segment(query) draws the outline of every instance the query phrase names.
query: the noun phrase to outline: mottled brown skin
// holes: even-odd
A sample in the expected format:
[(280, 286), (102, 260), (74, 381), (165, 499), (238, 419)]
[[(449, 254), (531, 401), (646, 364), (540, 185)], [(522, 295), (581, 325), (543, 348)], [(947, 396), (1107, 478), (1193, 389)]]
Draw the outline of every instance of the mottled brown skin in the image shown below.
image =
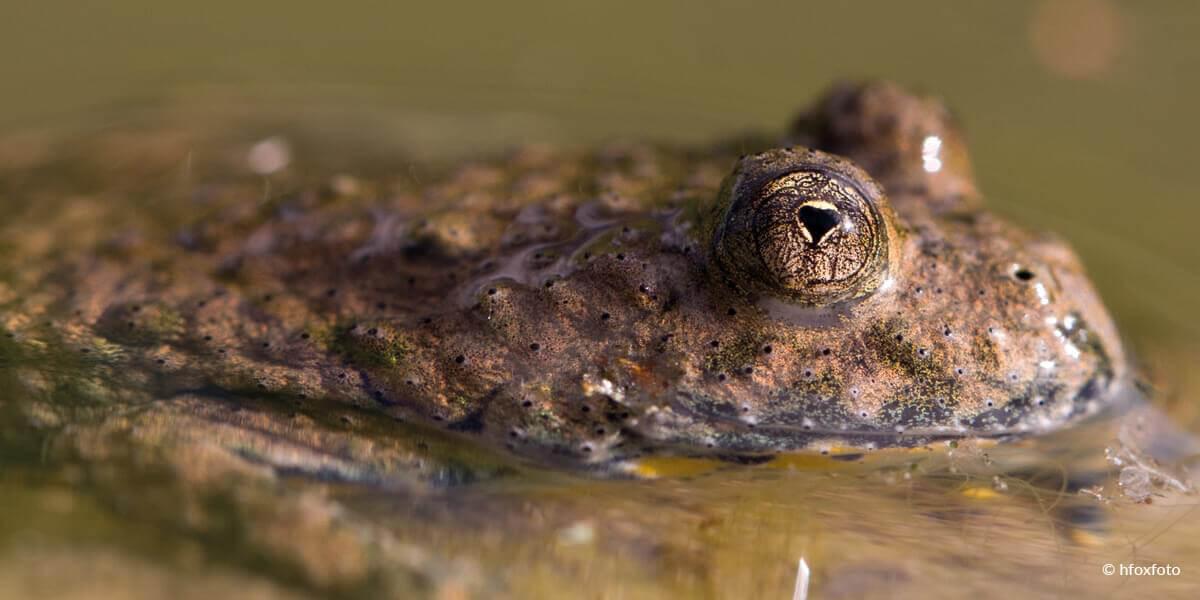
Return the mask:
[[(913, 445), (966, 436), (1007, 436), (1059, 428), (1108, 405), (1126, 375), (1121, 345), (1109, 317), (1071, 250), (1057, 239), (1022, 231), (982, 209), (960, 134), (939, 102), (882, 83), (836, 89), (800, 120), (786, 137), (757, 144), (762, 153), (741, 157), (728, 147), (683, 149), (628, 144), (581, 152), (527, 148), (493, 161), (473, 162), (430, 182), (399, 175), (349, 186), (310, 186), (263, 204), (258, 182), (214, 182), (174, 236), (135, 236), (128, 248), (109, 239), (94, 250), (53, 257), (55, 268), (19, 303), (7, 303), (6, 326), (19, 339), (32, 339), (39, 315), (62, 313), (62, 336), (120, 385), (159, 385), (166, 394), (197, 390), (230, 397), (270, 394), (300, 402), (341, 402), (473, 435), (522, 454), (573, 462), (607, 462), (657, 452), (728, 455)], [(739, 188), (739, 174), (771, 160), (833, 169), (860, 191), (837, 210), (874, 210), (872, 237), (821, 248), (827, 258), (851, 249), (862, 270), (818, 268), (793, 278), (785, 265), (808, 265), (783, 234), (755, 234), (787, 222), (786, 216), (745, 216), (758, 188)], [(836, 271), (844, 278), (824, 289), (811, 281)], [(743, 241), (713, 243), (719, 231)]]

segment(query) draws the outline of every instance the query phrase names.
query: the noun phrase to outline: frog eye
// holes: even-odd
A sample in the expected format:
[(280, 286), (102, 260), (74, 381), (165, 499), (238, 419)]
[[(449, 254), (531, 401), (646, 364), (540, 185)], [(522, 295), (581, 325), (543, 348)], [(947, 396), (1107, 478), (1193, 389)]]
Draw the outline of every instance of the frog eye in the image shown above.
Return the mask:
[(715, 217), (711, 249), (715, 264), (737, 286), (752, 292), (765, 293), (800, 304), (813, 306), (826, 305), (871, 294), (887, 276), (895, 235), (888, 206), (878, 185), (866, 174), (848, 161), (815, 151), (783, 149), (743, 158), (726, 184)]

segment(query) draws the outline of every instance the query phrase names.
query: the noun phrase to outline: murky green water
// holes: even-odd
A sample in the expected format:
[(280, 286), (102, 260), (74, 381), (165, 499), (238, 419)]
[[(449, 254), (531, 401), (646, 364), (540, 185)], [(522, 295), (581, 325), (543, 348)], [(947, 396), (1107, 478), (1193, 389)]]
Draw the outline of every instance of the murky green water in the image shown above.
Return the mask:
[[(424, 162), (530, 142), (577, 144), (632, 137), (691, 142), (752, 130), (775, 130), (831, 80), (885, 75), (944, 95), (967, 126), (981, 182), (992, 206), (1024, 223), (1059, 232), (1078, 248), (1147, 374), (1152, 399), (1181, 430), (1200, 426), (1200, 381), (1191, 369), (1200, 355), (1200, 275), (1193, 168), (1200, 47), (1192, 42), (1200, 10), (1186, 3), (1061, 2), (785, 4), (771, 6), (613, 3), (585, 10), (553, 3), (467, 5), (364, 3), (316, 9), (281, 3), (216, 2), (167, 8), (151, 2), (7, 7), (0, 22), (0, 117), (0, 209), (54, 243), (71, 235), (71, 221), (95, 216), (71, 198), (40, 205), (13, 190), (79, 186), (80, 171), (30, 170), (78, 140), (77, 151), (149, 179), (177, 181), (181, 193), (220, 173), (193, 170), (185, 158), (168, 169), (140, 154), (81, 140), (113, 139), (167, 113), (193, 127), (234, 121), (247, 141), (282, 132), (305, 148), (314, 170), (365, 174), (403, 162), (419, 177)], [(790, 597), (801, 558), (810, 569), (813, 597), (1002, 597), (1024, 592), (1037, 596), (1187, 597), (1200, 583), (1200, 517), (1193, 497), (1160, 480), (1148, 502), (1132, 502), (1105, 452), (1136, 431), (1137, 415), (1019, 444), (877, 455), (853, 462), (795, 456), (748, 467), (678, 460), (644, 465), (650, 480), (598, 480), (512, 462), (435, 433), (332, 407), (302, 410), (303, 427), (282, 427), (277, 416), (294, 411), (267, 398), (238, 408), (189, 397), (145, 405), (102, 394), (104, 381), (78, 381), (79, 357), (0, 338), (0, 597), (162, 597), (359, 595), (651, 597)], [(168, 221), (182, 209), (168, 199), (140, 197), (138, 181), (127, 181), (128, 209)], [(1104, 576), (1105, 563), (1179, 566), (1174, 576)], [(0, 240), (0, 280), (20, 290), (22, 259)], [(1148, 412), (1144, 431), (1166, 432)], [(1187, 453), (1187, 439), (1164, 447)]]

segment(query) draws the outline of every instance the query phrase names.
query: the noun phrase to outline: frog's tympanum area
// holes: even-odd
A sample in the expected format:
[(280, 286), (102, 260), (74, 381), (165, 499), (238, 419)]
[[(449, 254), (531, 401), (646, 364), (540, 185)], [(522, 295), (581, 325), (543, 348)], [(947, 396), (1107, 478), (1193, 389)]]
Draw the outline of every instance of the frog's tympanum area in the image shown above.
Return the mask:
[[(123, 193), (146, 199), (144, 214), (119, 217), (76, 206), (78, 232), (10, 232), (54, 266), (3, 299), (6, 328), (19, 344), (59, 336), (114, 389), (155, 388), (159, 397), (187, 393), (219, 398), (270, 397), (300, 404), (347, 403), (403, 420), (466, 433), (524, 455), (571, 463), (600, 463), (657, 453), (730, 456), (914, 445), (958, 437), (1005, 437), (1059, 428), (1106, 407), (1126, 373), (1118, 335), (1076, 257), (1062, 241), (1013, 226), (984, 209), (960, 134), (940, 103), (882, 83), (835, 89), (780, 138), (694, 148), (618, 144), (586, 151), (525, 148), (494, 160), (472, 162), (436, 175), (415, 176), (398, 160), (390, 177), (305, 180), (301, 154), (285, 183), (254, 177), (199, 181), (183, 200), (168, 193), (172, 184), (132, 186)], [(187, 206), (168, 236), (154, 233), (155, 207), (174, 202)], [(65, 251), (63, 240), (36, 241), (38, 235), (81, 236), (98, 231), (84, 249)]]

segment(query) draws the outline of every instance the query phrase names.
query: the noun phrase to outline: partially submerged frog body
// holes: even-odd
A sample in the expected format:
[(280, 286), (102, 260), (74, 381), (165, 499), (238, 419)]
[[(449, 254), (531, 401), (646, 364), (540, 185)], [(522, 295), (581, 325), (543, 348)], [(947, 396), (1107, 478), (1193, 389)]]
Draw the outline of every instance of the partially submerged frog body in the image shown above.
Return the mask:
[(883, 83), (841, 88), (828, 95), (785, 136), (743, 156), (729, 146), (691, 149), (619, 144), (592, 151), (519, 150), (499, 159), (471, 163), (434, 180), (414, 179), (399, 165), (395, 178), (300, 187), (262, 202), (259, 181), (210, 182), (180, 229), (161, 235), (130, 217), (117, 244), (110, 239), (89, 252), (49, 253), (52, 268), (19, 299), (6, 300), (6, 323), (18, 342), (35, 339), (43, 316), (58, 315), (58, 334), (112, 381), (177, 392), (273, 395), (301, 402), (347, 403), (408, 420), (472, 434), (519, 453), (574, 462), (607, 462), (652, 453), (725, 455), (915, 445), (956, 437), (1001, 437), (1056, 429), (1105, 407), (1128, 377), (1118, 335), (1076, 258), (1061, 241), (1016, 228), (983, 209), (961, 137), (941, 104)]

